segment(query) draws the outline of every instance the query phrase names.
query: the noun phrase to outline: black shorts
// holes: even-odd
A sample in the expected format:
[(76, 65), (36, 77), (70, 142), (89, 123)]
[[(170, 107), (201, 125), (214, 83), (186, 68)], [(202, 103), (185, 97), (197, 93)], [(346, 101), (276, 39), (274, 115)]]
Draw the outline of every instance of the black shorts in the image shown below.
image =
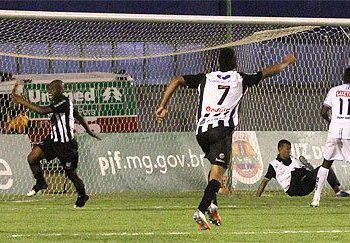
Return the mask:
[(45, 159), (49, 161), (58, 158), (61, 164), (65, 170), (75, 170), (77, 167), (79, 158), (78, 153), (78, 145), (76, 140), (74, 139), (69, 142), (65, 143), (61, 143), (55, 142), (49, 137), (46, 137), (41, 143), (37, 145), (41, 148), (45, 155)]
[(227, 169), (230, 164), (231, 160), (232, 144), (232, 135), (234, 128), (230, 127), (216, 127), (205, 131), (207, 132), (197, 134), (196, 138), (198, 143), (202, 149), (205, 154), (205, 158), (207, 158), (210, 162), (212, 164), (221, 166)]
[(304, 196), (309, 194), (314, 190), (316, 183), (317, 170), (313, 170), (311, 171), (307, 170), (304, 168), (298, 168), (291, 172), (291, 180), (289, 189), (285, 192), (290, 196)]

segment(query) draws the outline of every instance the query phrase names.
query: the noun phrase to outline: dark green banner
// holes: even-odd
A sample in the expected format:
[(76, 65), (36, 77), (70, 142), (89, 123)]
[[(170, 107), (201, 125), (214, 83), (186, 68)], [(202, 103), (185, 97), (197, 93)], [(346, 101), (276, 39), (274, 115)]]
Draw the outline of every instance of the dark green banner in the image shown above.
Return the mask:
[[(72, 101), (79, 111), (85, 116), (95, 117), (116, 116), (126, 116), (137, 115), (137, 107), (135, 87), (131, 81), (118, 80), (114, 81), (92, 82), (65, 82), (65, 93)], [(31, 102), (43, 105), (49, 105), (48, 94), (46, 91), (47, 83), (24, 83), (24, 94), (28, 97)], [(40, 115), (30, 112), (29, 115), (30, 118), (40, 118)]]

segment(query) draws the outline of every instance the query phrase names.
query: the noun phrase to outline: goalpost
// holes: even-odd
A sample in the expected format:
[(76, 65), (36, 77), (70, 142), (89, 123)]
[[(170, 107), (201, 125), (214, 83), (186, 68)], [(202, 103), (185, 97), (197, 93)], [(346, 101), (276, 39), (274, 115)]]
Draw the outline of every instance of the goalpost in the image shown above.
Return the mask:
[[(195, 90), (179, 89), (171, 102), (168, 119), (162, 124), (157, 124), (154, 118), (154, 112), (169, 79), (175, 75), (192, 74), (215, 71), (218, 51), (222, 47), (232, 46), (236, 49), (239, 71), (253, 72), (280, 60), (286, 53), (295, 52), (298, 62), (279, 75), (268, 79), (248, 91), (240, 107), (240, 124), (235, 132), (233, 142), (232, 165), (226, 179), (230, 190), (242, 190), (246, 193), (254, 193), (267, 167), (267, 162), (277, 155), (277, 141), (283, 138), (291, 141), (294, 156), (305, 155), (313, 165), (320, 165), (322, 156), (322, 147), (325, 141), (327, 127), (319, 115), (319, 110), (329, 88), (340, 83), (345, 66), (349, 66), (350, 40), (350, 19), (271, 18), (253, 17), (187, 16), (40, 12), (13, 11), (0, 11), (0, 77), (0, 98), (1, 106), (0, 129), (0, 201), (22, 197), (34, 184), (26, 159), (32, 145), (40, 141), (48, 132), (48, 119), (26, 111), (10, 102), (9, 93), (15, 81), (21, 81), (23, 92), (31, 101), (44, 105), (48, 105), (46, 84), (54, 79), (63, 79), (67, 94), (87, 119), (92, 129), (101, 133), (102, 141), (95, 141), (82, 132), (82, 127), (76, 126), (77, 138), (80, 145), (79, 173), (85, 182), (88, 193), (110, 193), (126, 191), (148, 191), (153, 192), (202, 190), (205, 186), (209, 166), (195, 140), (196, 106), (197, 98)], [(58, 162), (42, 162), (50, 187), (44, 193), (71, 195), (74, 189), (66, 178)], [(335, 171), (344, 187), (350, 189), (348, 167), (342, 163), (335, 163)], [(273, 183), (268, 187), (272, 190), (281, 190)]]

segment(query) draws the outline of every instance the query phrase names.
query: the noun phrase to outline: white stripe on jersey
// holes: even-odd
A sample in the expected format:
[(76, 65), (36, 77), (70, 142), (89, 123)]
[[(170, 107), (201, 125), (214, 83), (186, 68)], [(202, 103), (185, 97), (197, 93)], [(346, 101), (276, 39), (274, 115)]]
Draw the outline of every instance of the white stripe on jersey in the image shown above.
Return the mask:
[(53, 129), (51, 125), (50, 130), (50, 138), (53, 139), (54, 139)]
[(56, 126), (52, 126), (53, 135), (51, 135), (51, 139), (53, 136), (54, 142), (58, 142), (58, 138), (56, 128)]
[(198, 101), (201, 108), (198, 115), (197, 133), (207, 131), (209, 126), (218, 127), (221, 123), (225, 126), (238, 126), (238, 105), (243, 96), (243, 77), (236, 71), (231, 71), (225, 72), (217, 71), (206, 74), (206, 81), (203, 87), (199, 86), (198, 91), (203, 93), (202, 99)]
[(65, 138), (66, 136), (65, 137), (66, 132), (66, 128), (64, 127), (62, 123), (63, 122), (62, 119), (62, 115), (63, 117), (64, 113), (58, 113), (60, 114), (55, 114), (56, 118), (56, 123), (58, 130), (60, 138), (61, 141), (59, 142), (66, 142)]
[(68, 134), (66, 133), (70, 131), (67, 131), (66, 126), (67, 126), (66, 123), (66, 117), (65, 113), (62, 113), (61, 115), (62, 127), (66, 128), (65, 129), (64, 134), (65, 140), (66, 142), (69, 141)]
[[(52, 116), (52, 120), (50, 120), (54, 123), (50, 125), (52, 126), (51, 133), (51, 138), (54, 142), (58, 142), (63, 143), (68, 142), (74, 138), (74, 127), (73, 104), (69, 99), (69, 107), (66, 107), (64, 112), (60, 112), (60, 113), (55, 112)], [(59, 105), (63, 105), (68, 100), (64, 100), (58, 103)], [(58, 105), (54, 106), (58, 108)]]
[(71, 135), (71, 138), (74, 138), (74, 126), (75, 120), (73, 114), (73, 110), (74, 110), (72, 101), (70, 99), (69, 101), (70, 106), (69, 115), (69, 125), (70, 131), (69, 131)]
[(229, 126), (229, 121), (228, 120), (224, 120), (224, 126), (227, 127)]
[(219, 125), (219, 121), (218, 120), (214, 120), (212, 124), (212, 127), (218, 127)]

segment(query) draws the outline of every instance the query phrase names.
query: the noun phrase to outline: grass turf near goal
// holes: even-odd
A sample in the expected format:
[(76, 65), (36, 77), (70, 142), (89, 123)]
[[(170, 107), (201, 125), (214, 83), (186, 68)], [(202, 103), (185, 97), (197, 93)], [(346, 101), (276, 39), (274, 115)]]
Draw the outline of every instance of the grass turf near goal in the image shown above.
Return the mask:
[(350, 230), (350, 224), (348, 220), (348, 211), (349, 199), (343, 198), (335, 198), (329, 194), (323, 197), (319, 208), (310, 208), (309, 204), (311, 200), (311, 196), (291, 198), (284, 194), (267, 192), (260, 198), (250, 195), (238, 193), (230, 196), (220, 195), (220, 213), (223, 219), (223, 224), (219, 227), (213, 226), (210, 231), (198, 232), (197, 226), (193, 220), (192, 215), (201, 197), (201, 192), (189, 192), (187, 193), (166, 193), (162, 194), (150, 193), (123, 193), (111, 195), (93, 195), (85, 208), (79, 210), (72, 208), (76, 197), (59, 197), (54, 199), (46, 195), (39, 196), (22, 201), (0, 202), (2, 228), (0, 232), (0, 241), (5, 242), (15, 240), (30, 242), (72, 242), (91, 241), (136, 242), (140, 241), (151, 242), (189, 242), (193, 241), (208, 242), (276, 241), (280, 242), (321, 241), (347, 241)]

